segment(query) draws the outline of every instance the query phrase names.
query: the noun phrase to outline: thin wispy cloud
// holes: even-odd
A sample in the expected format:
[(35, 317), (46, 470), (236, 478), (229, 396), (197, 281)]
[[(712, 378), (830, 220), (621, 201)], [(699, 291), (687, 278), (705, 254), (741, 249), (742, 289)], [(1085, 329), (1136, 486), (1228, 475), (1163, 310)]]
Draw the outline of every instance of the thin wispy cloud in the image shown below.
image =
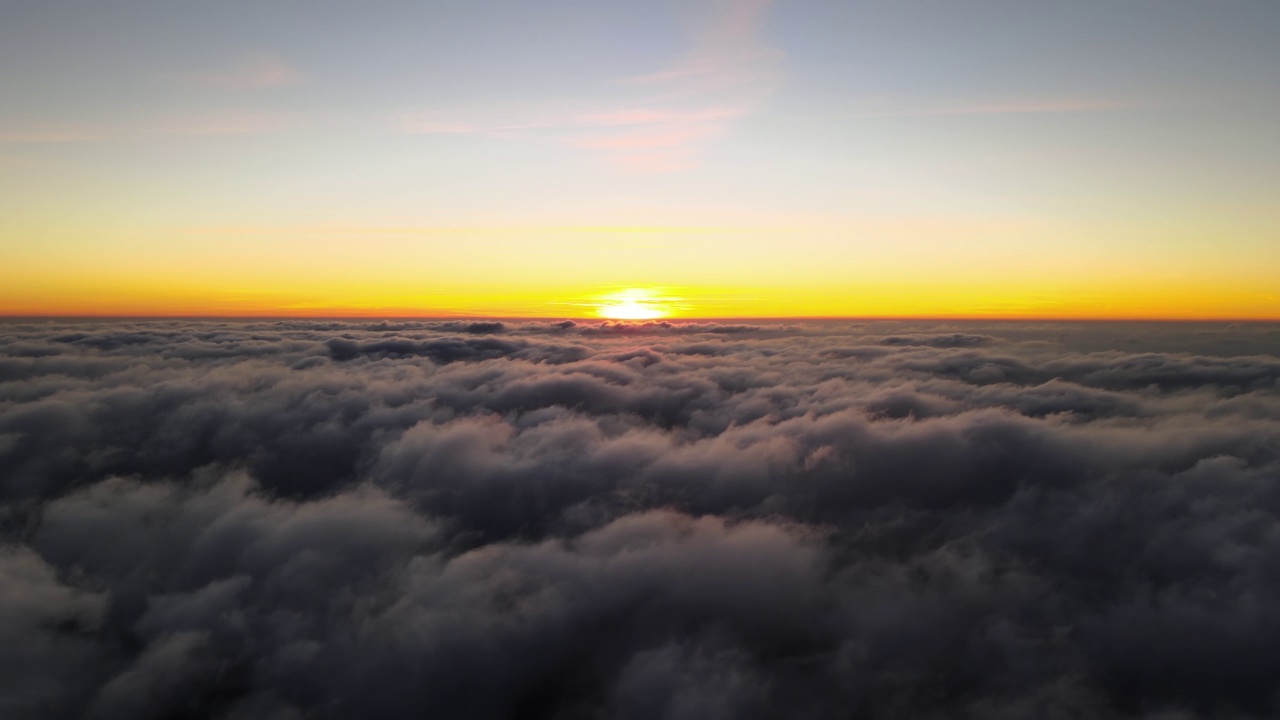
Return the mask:
[[(296, 124), (298, 117), (273, 111), (230, 107), (224, 109), (161, 111), (125, 120), (87, 121), (81, 124), (42, 127), (37, 123), (26, 122), (0, 131), (0, 144), (49, 144), (114, 140), (143, 136), (217, 137), (266, 135), (278, 132)], [(165, 77), (174, 81), (206, 89), (241, 90), (288, 86), (304, 81), (307, 76), (271, 53), (256, 53), (244, 56), (222, 68), (206, 72), (169, 73)]]
[(701, 145), (710, 139), (724, 134), (732, 122), (743, 115), (741, 108), (726, 107), (688, 110), (636, 109), (585, 116), (575, 134), (568, 142), (574, 146), (603, 152), (616, 166), (631, 172), (668, 172), (696, 167)]
[(1124, 107), (1130, 104), (1114, 100), (1066, 98), (1062, 99), (1034, 101), (1016, 101), (962, 106), (937, 110), (933, 114), (963, 115), (968, 114), (1016, 114), (1039, 113), (1061, 113), (1113, 109)]
[(409, 134), (459, 134), (464, 135), (481, 133), (481, 128), (469, 123), (441, 121), (434, 120), (428, 116), (405, 116), (400, 120), (402, 130)]
[(128, 122), (102, 123), (79, 129), (30, 129), (0, 130), (0, 144), (55, 144), (127, 140), (131, 138), (172, 136), (193, 138), (244, 137), (274, 134), (298, 125), (300, 121), (296, 115), (286, 113), (249, 110), (235, 110), (161, 114)]
[(700, 8), (690, 20), (692, 43), (689, 50), (659, 70), (619, 79), (620, 84), (631, 89), (632, 98), (608, 106), (536, 112), (512, 108), (486, 120), (476, 118), (476, 114), (435, 112), (402, 116), (397, 123), (401, 131), (413, 134), (464, 134), (505, 139), (531, 133), (549, 135), (565, 145), (594, 152), (616, 168), (633, 173), (660, 173), (697, 168), (710, 139), (728, 133), (736, 122), (760, 108), (781, 82), (783, 53), (763, 40), (761, 27), (771, 0), (718, 0)]
[(1062, 97), (1045, 99), (1009, 99), (984, 102), (941, 104), (930, 107), (919, 107), (875, 110), (854, 113), (858, 117), (921, 117), (944, 116), (1042, 114), (1076, 113), (1109, 110), (1132, 107), (1135, 103), (1105, 98)]
[(257, 111), (218, 111), (214, 112), (173, 115), (156, 119), (139, 128), (139, 132), (150, 135), (165, 135), (195, 137), (250, 136), (270, 134), (282, 131), (294, 124), (294, 117), (281, 113)]
[(306, 80), (306, 75), (296, 68), (271, 53), (254, 53), (242, 57), (225, 66), (208, 71), (173, 74), (176, 79), (208, 87), (234, 90), (278, 87), (296, 84)]
[(735, 122), (757, 110), (781, 82), (783, 53), (763, 40), (761, 29), (770, 0), (719, 0), (702, 9), (691, 50), (670, 65), (657, 72), (630, 78), (629, 82), (650, 92), (641, 109), (628, 111), (637, 122), (619, 130), (577, 141), (607, 152), (611, 161), (627, 170), (642, 172), (664, 172), (697, 166), (707, 139), (727, 133)]
[(50, 144), (74, 142), (83, 142), (92, 140), (96, 137), (90, 133), (75, 131), (47, 130), (20, 130), (8, 131), (0, 130), (0, 144)]
[(766, 43), (762, 36), (763, 19), (773, 0), (717, 0), (701, 8), (694, 18), (693, 47), (669, 66), (658, 71), (627, 78), (630, 83), (656, 86), (676, 97), (689, 97), (702, 100), (709, 96), (732, 91), (734, 100), (746, 100), (748, 95), (766, 94), (774, 89), (781, 78), (782, 51)]

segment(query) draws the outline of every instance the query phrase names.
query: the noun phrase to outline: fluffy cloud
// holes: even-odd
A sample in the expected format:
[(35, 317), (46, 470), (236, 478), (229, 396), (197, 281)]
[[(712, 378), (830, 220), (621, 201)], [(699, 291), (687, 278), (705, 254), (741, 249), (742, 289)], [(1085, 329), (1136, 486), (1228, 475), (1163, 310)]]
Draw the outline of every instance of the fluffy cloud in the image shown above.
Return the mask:
[(727, 325), (702, 323), (235, 322), (9, 323), (0, 341), (0, 714), (12, 718), (589, 717), (1273, 717), (1280, 709), (1271, 670), (1280, 661), (1280, 402), (1280, 332), (1273, 326), (837, 323)]

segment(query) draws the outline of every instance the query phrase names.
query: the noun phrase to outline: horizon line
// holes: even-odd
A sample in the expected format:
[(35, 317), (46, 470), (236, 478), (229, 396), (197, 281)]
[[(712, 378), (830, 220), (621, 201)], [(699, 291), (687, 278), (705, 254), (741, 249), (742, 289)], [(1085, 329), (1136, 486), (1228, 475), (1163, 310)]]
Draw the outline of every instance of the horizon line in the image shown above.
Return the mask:
[(35, 320), (203, 320), (272, 321), (295, 320), (360, 321), (390, 320), (409, 321), (571, 321), (579, 323), (626, 324), (680, 323), (718, 321), (751, 322), (825, 321), (896, 322), (908, 321), (965, 322), (1160, 323), (1240, 323), (1263, 324), (1280, 323), (1280, 316), (1271, 318), (1223, 316), (1218, 317), (1143, 317), (1077, 316), (893, 315), (715, 316), (685, 316), (634, 320), (597, 317), (493, 315), (438, 315), (352, 314), (333, 315), (315, 314), (246, 315), (194, 314), (11, 314), (0, 312), (0, 321)]

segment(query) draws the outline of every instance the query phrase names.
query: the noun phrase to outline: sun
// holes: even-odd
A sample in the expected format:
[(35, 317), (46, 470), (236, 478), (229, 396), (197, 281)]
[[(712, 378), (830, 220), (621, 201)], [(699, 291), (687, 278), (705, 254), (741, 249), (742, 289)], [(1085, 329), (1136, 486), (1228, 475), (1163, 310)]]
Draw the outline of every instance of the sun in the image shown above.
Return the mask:
[(616, 320), (649, 320), (665, 318), (670, 315), (671, 309), (668, 300), (653, 290), (642, 288), (630, 288), (602, 296), (596, 304), (596, 313), (601, 317)]

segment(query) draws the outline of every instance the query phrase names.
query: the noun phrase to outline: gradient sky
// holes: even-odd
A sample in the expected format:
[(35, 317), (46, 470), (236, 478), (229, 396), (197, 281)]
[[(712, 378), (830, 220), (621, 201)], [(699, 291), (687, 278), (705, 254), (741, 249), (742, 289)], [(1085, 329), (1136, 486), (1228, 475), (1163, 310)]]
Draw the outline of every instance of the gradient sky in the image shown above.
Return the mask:
[(0, 314), (592, 315), (611, 293), (639, 292), (675, 316), (1280, 317), (1280, 2), (1173, 0), (842, 2), (737, 0), (673, 3), (481, 0), (415, 2), (203, 2), (7, 0), (0, 6)]

